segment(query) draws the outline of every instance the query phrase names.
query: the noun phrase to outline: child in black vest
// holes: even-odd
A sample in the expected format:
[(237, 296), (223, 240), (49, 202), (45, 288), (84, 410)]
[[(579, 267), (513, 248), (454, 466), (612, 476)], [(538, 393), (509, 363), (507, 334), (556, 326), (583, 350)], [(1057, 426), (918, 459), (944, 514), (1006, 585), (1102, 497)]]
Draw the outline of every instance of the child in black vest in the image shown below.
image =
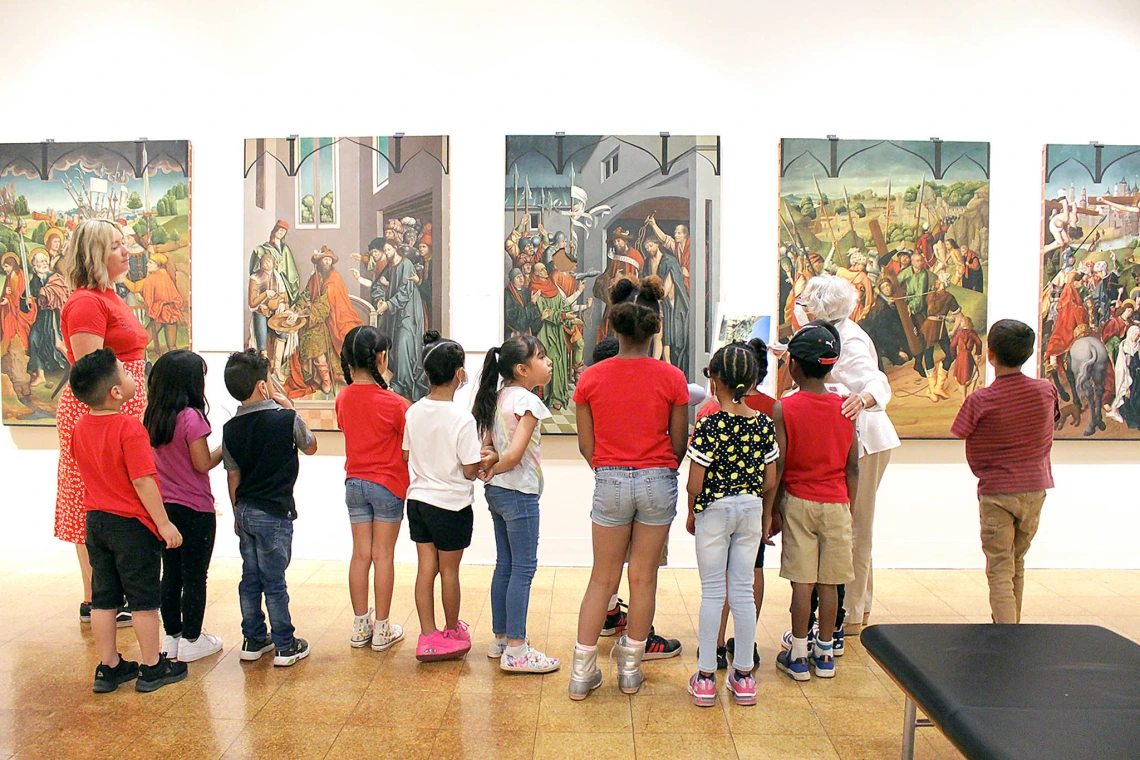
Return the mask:
[[(223, 426), (223, 455), (243, 565), (239, 591), (242, 620), (243, 645), (239, 656), (243, 660), (258, 660), (263, 654), (275, 651), (274, 666), (289, 666), (310, 654), (306, 640), (295, 637), (289, 611), (285, 574), (291, 558), (292, 522), (297, 516), (293, 492), (299, 469), (298, 450), (310, 456), (318, 451), (316, 439), (271, 377), (269, 360), (252, 349), (230, 355), (225, 371), (225, 384), (230, 394), (242, 403), (235, 416)], [(267, 630), (262, 604), (263, 595), (273, 632)]]

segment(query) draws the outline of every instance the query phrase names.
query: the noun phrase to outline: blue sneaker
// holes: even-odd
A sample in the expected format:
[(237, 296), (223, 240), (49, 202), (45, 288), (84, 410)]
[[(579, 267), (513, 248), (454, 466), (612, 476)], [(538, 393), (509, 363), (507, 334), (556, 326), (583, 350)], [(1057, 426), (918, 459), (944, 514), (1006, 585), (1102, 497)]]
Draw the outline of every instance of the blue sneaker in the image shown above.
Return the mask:
[(839, 657), (844, 655), (844, 632), (842, 627), (841, 627), (834, 631), (833, 640), (833, 653), (834, 657)]
[(812, 667), (816, 676), (822, 678), (832, 678), (835, 674), (834, 648), (824, 649), (817, 644), (814, 648), (810, 658)]
[[(792, 630), (788, 630), (782, 635), (781, 644), (782, 649), (790, 651), (792, 647)], [(809, 653), (813, 648), (816, 636), (816, 628), (814, 627), (808, 629), (807, 642)]]
[(809, 666), (809, 658), (804, 658), (792, 659), (790, 650), (783, 650), (777, 655), (776, 662), (777, 669), (783, 671), (791, 678), (796, 681), (809, 681), (811, 677)]

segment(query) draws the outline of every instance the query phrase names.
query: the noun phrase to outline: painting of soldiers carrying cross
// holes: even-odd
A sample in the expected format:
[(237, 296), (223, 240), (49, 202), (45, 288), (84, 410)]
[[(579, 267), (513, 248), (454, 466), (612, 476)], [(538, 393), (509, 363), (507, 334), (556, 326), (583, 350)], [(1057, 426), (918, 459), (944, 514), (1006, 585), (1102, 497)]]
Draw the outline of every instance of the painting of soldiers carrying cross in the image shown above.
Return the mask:
[(652, 356), (680, 368), (694, 382), (707, 364), (711, 346), (709, 331), (719, 294), (720, 142), (716, 136), (674, 136), (665, 133), (651, 136), (561, 135), (507, 137), (504, 218), (504, 336), (533, 335), (543, 344), (553, 364), (552, 382), (537, 390), (554, 416), (542, 424), (544, 433), (571, 434), (577, 432), (573, 393), (582, 371), (592, 363), (599, 342), (604, 353), (609, 335), (610, 289), (621, 278), (660, 277), (664, 290), (661, 333), (653, 340)]
[[(989, 144), (970, 142), (825, 139), (782, 139), (780, 150), (779, 231), (779, 334), (785, 341), (806, 319), (796, 300), (810, 279), (824, 272), (850, 280), (860, 298), (850, 317), (870, 335), (876, 347), (880, 369), (887, 375), (893, 392), (888, 411), (902, 439), (950, 439), (950, 427), (965, 398), (985, 384), (990, 180)], [(786, 391), (790, 381), (780, 372), (779, 391)]]

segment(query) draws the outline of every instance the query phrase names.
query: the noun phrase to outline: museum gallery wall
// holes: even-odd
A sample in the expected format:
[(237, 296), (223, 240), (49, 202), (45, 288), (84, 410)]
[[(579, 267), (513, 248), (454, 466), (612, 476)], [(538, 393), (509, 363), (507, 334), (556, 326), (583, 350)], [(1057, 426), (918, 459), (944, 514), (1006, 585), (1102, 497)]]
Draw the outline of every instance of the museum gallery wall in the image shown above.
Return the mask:
[[(890, 415), (901, 437), (912, 439), (949, 438), (951, 425), (966, 396), (985, 384), (986, 287), (989, 258), (989, 143), (938, 141), (841, 140), (832, 139), (783, 139), (780, 146), (779, 235), (779, 334), (785, 340), (804, 319), (795, 307), (796, 298), (811, 277), (828, 271), (851, 281), (861, 297), (852, 317), (875, 341), (880, 365), (891, 383)], [(790, 384), (784, 371), (777, 381), (782, 392)]]
[(1044, 151), (1043, 205), (1040, 311), (1040, 375), (1052, 379), (1062, 401), (1055, 438), (1140, 439), (1140, 319), (1137, 315), (1140, 282), (1140, 145), (1047, 145)]
[(69, 370), (60, 329), (60, 312), (69, 295), (63, 256), (77, 224), (90, 218), (118, 221), (126, 230), (130, 270), (115, 288), (149, 332), (147, 359), (150, 364), (168, 350), (191, 347), (191, 150), (189, 141), (137, 141), (129, 142), (0, 144), (0, 261), (5, 289), (0, 302), (0, 369), (4, 425), (54, 425), (59, 392)]
[(568, 135), (507, 137), (504, 207), (504, 338), (522, 334), (536, 335), (553, 361), (554, 375), (550, 384), (539, 391), (554, 417), (543, 423), (543, 433), (576, 433), (573, 393), (579, 375), (590, 362), (595, 344), (608, 335), (609, 289), (618, 279), (657, 275), (665, 282), (662, 334), (653, 343), (652, 355), (679, 367), (693, 381), (706, 364), (711, 345), (710, 329), (719, 295), (720, 145), (717, 136), (657, 136)]
[(429, 391), (421, 362), (424, 331), (431, 329), (446, 333), (448, 309), (449, 192), (449, 142), (446, 136), (305, 137), (251, 139), (245, 140), (244, 255), (241, 262), (244, 288), (245, 345), (266, 352), (276, 377), (312, 429), (337, 430), (333, 401), (344, 383), (339, 356), (345, 334), (356, 325), (379, 326), (392, 339), (388, 381), (392, 390), (415, 402)]

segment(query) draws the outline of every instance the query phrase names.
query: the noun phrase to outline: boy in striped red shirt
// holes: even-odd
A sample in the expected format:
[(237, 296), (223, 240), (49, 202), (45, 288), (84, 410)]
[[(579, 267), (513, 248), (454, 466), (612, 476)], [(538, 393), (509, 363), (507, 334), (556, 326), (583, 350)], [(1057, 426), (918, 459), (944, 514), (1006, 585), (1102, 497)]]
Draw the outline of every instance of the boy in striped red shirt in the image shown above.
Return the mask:
[(1047, 490), (1053, 486), (1050, 457), (1055, 422), (1059, 417), (1057, 393), (1050, 380), (1026, 377), (1020, 367), (1033, 356), (1035, 336), (1033, 329), (1020, 321), (1005, 319), (994, 324), (987, 335), (988, 360), (996, 372), (993, 383), (967, 397), (951, 429), (952, 434), (965, 440), (966, 459), (978, 480), (982, 547), (985, 555), (992, 618), (995, 623), (1016, 623), (1020, 621), (1024, 580), (1024, 558), (1036, 532)]

